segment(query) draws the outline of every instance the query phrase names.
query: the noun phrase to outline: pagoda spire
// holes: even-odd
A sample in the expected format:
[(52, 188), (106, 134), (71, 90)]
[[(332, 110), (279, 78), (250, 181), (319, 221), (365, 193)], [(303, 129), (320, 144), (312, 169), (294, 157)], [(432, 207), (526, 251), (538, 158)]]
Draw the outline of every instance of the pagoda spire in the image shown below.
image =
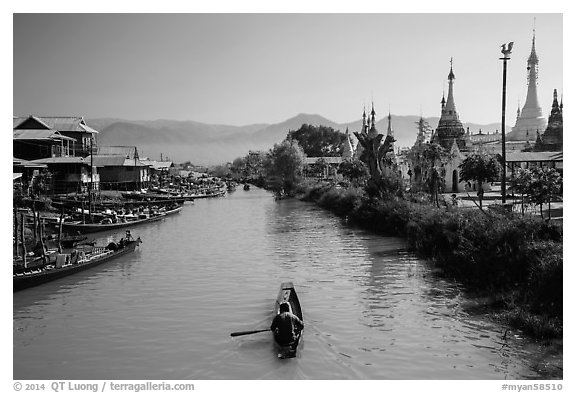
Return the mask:
[(539, 59), (536, 53), (535, 42), (535, 26), (533, 32), (531, 52), (527, 60), (527, 84), (528, 84), (526, 100), (525, 104), (520, 115), (517, 119), (516, 124), (513, 128), (507, 139), (513, 141), (517, 141), (525, 139), (526, 131), (529, 131), (528, 138), (533, 141), (536, 139), (536, 130), (541, 130), (546, 128), (546, 118), (542, 115), (542, 110), (538, 102), (537, 89), (538, 71)]
[(454, 100), (453, 87), (455, 76), (453, 70), (453, 60), (451, 57), (450, 64), (450, 71), (448, 77), (449, 84), (448, 95), (444, 109), (444, 113), (449, 117), (456, 119), (459, 118), (457, 114)]
[(557, 89), (554, 89), (553, 94), (553, 108), (559, 106), (558, 104), (557, 93)]
[[(391, 124), (391, 115), (390, 110), (389, 108), (389, 113), (387, 117), (388, 118), (388, 122), (387, 135), (393, 138), (394, 136), (393, 130)], [(394, 142), (393, 141), (391, 145), (392, 149), (392, 152), (394, 152), (394, 148), (395, 148)]]
[(535, 65), (537, 66), (539, 62), (539, 59), (536, 53), (535, 44), (535, 20), (534, 22), (533, 33), (532, 44), (531, 53), (528, 59), (528, 66)]
[(376, 122), (375, 117), (376, 113), (375, 111), (373, 101), (372, 103), (371, 116), (370, 127), (368, 133), (369, 136), (373, 138), (377, 136), (378, 135), (378, 131), (377, 131), (375, 126)]
[(393, 131), (391, 125), (391, 115), (390, 110), (387, 119), (388, 117), (388, 122), (387, 135), (392, 136), (393, 136)]
[(557, 120), (563, 121), (562, 106), (562, 104), (559, 105), (558, 100), (557, 93), (557, 89), (554, 89), (553, 94), (553, 100), (551, 112), (548, 121), (549, 126), (552, 122), (559, 121)]

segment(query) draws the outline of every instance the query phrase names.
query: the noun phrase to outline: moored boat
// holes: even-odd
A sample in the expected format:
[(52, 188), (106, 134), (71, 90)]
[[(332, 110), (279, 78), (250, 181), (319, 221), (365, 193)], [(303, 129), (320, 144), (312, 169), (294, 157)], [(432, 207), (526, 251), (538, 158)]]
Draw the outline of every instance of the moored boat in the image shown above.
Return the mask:
[[(147, 200), (143, 199), (139, 200), (135, 198), (134, 199), (126, 198), (126, 199), (111, 201), (94, 201), (92, 206), (95, 209), (116, 208), (126, 206), (144, 206), (164, 205), (167, 203), (173, 202), (180, 203), (184, 202), (183, 198), (167, 200)], [(84, 206), (84, 209), (87, 213), (88, 201), (74, 200), (76, 199), (54, 197), (52, 203), (54, 207), (69, 209)]]
[(42, 265), (26, 266), (15, 266), (13, 272), (13, 291), (17, 291), (42, 284), (82, 271), (109, 261), (120, 256), (125, 255), (134, 251), (136, 246), (141, 242), (140, 238), (133, 239), (129, 231), (127, 231), (126, 236), (117, 243), (111, 243), (104, 247), (87, 246), (79, 247), (61, 253), (57, 253), (51, 257), (49, 262), (43, 262)]
[(195, 199), (193, 196), (186, 196), (186, 197), (167, 194), (148, 192), (147, 193), (133, 192), (123, 192), (121, 194), (123, 198), (128, 199), (140, 201), (166, 202), (172, 202), (181, 203)]
[(67, 222), (63, 222), (62, 226), (65, 231), (72, 233), (91, 233), (108, 230), (113, 230), (150, 222), (156, 221), (166, 217), (167, 216), (179, 212), (182, 208), (181, 204), (169, 210), (161, 211), (156, 213), (142, 214), (132, 219), (117, 220), (117, 222), (113, 222), (110, 218), (107, 218), (98, 223), (82, 223), (81, 221)]
[[(293, 284), (292, 282), (284, 282), (282, 284), (274, 306), (274, 317), (280, 313), (280, 304), (286, 303), (290, 304), (291, 312), (303, 321), (303, 316), (301, 306)], [(301, 331), (296, 331), (296, 339), (288, 345), (283, 345), (279, 343), (275, 333), (274, 336), (274, 340), (276, 347), (278, 350), (278, 357), (282, 359), (291, 358), (296, 356), (298, 346), (303, 332)]]

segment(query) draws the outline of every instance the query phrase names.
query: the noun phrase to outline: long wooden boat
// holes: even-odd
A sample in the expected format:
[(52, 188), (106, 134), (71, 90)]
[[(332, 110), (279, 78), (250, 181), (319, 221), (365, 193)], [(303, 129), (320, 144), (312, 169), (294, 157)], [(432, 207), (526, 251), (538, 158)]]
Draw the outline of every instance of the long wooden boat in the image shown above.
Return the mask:
[(162, 219), (169, 215), (179, 212), (182, 208), (182, 205), (170, 210), (162, 212), (156, 215), (152, 215), (145, 218), (130, 220), (123, 222), (90, 223), (83, 223), (79, 221), (69, 222), (63, 222), (62, 226), (64, 231), (72, 233), (92, 233), (102, 231), (119, 229), (136, 225), (156, 221)]
[(195, 199), (210, 198), (224, 196), (227, 192), (226, 188), (222, 188), (218, 189), (214, 189), (208, 190), (202, 193), (196, 194), (191, 194), (191, 196)]
[(136, 246), (141, 242), (140, 238), (133, 239), (127, 230), (127, 236), (117, 243), (111, 243), (105, 247), (75, 248), (73, 252), (54, 255), (53, 262), (46, 263), (41, 266), (29, 267), (15, 267), (13, 274), (13, 292), (17, 291), (49, 282), (93, 267), (134, 251)]
[[(280, 304), (286, 302), (290, 304), (291, 312), (300, 318), (300, 320), (304, 321), (301, 306), (293, 284), (292, 282), (285, 282), (281, 284), (280, 290), (275, 303), (274, 310), (274, 317), (279, 314)], [(276, 335), (274, 335), (274, 340), (276, 347), (278, 350), (278, 357), (282, 359), (291, 358), (296, 356), (298, 346), (303, 332), (298, 330), (296, 340), (287, 346), (279, 344)]]
[[(181, 203), (184, 201), (178, 199), (174, 201), (174, 199), (167, 200), (146, 200), (126, 199), (128, 200), (102, 201), (97, 200), (93, 202), (93, 208), (99, 209), (104, 208), (113, 208), (125, 206), (140, 206), (165, 205), (172, 202)], [(60, 198), (55, 197), (52, 202), (52, 206), (60, 208), (79, 207), (83, 206), (86, 211), (88, 208), (88, 202), (79, 200)]]
[(183, 203), (187, 201), (193, 201), (194, 197), (173, 196), (169, 194), (155, 193), (150, 192), (144, 193), (123, 192), (121, 194), (123, 198), (133, 200), (140, 201), (165, 202), (172, 202)]

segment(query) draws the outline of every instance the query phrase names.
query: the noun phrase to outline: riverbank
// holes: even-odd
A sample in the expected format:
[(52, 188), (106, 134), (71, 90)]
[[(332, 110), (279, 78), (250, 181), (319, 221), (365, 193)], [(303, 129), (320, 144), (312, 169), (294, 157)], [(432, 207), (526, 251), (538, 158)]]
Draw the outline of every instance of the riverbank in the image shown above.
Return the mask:
[(561, 338), (563, 330), (562, 253), (563, 230), (561, 224), (534, 217), (528, 217), (498, 209), (461, 209), (450, 206), (438, 208), (426, 202), (425, 195), (411, 194), (408, 200), (377, 200), (367, 198), (361, 188), (344, 188), (321, 182), (301, 183), (297, 191), (297, 197), (302, 200), (311, 201), (345, 219), (350, 223), (387, 235), (403, 237), (417, 254), (432, 261), (441, 270), (443, 275), (461, 282), (469, 291), (482, 296), (490, 296), (493, 316), (537, 339), (550, 339)]

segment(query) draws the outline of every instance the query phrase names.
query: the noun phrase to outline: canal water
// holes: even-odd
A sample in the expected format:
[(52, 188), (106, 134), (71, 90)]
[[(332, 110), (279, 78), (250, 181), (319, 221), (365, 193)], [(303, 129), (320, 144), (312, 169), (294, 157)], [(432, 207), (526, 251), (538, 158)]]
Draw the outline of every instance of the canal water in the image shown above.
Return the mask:
[[(479, 302), (466, 296), (457, 284), (437, 278), (429, 264), (408, 252), (402, 239), (383, 237), (349, 226), (336, 217), (308, 203), (292, 200), (275, 201), (271, 194), (253, 187), (250, 191), (238, 190), (221, 198), (197, 200), (194, 205), (185, 205), (180, 213), (160, 221), (132, 228), (132, 233), (144, 240), (136, 252), (101, 266), (40, 286), (13, 294), (13, 343), (14, 379), (161, 379), (165, 380), (198, 379), (502, 379), (543, 378), (540, 360), (545, 349), (514, 331), (503, 338), (504, 329), (478, 310)], [(270, 332), (232, 338), (230, 332), (268, 327), (280, 282), (293, 281), (303, 307), (305, 330), (297, 358), (283, 361), (276, 359)], [(110, 232), (95, 235), (99, 245), (123, 234)], [(561, 359), (561, 351), (551, 356)]]

